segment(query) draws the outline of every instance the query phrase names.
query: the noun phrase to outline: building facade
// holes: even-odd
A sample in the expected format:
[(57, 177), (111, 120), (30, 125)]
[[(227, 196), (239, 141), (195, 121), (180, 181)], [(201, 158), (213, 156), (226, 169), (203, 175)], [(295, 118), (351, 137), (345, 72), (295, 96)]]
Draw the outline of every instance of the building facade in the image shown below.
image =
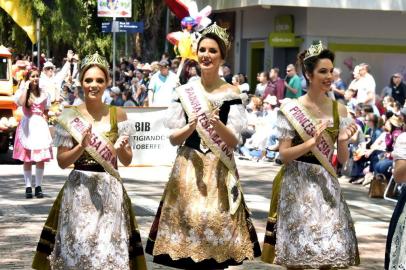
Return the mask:
[(251, 88), (255, 87), (256, 74), (263, 70), (268, 70), (272, 67), (279, 67), (282, 72), (281, 77), (285, 76), (285, 69), (287, 64), (296, 62), (296, 54), (314, 42), (320, 40), (336, 53), (335, 65), (342, 69), (342, 76), (345, 81), (350, 81), (353, 67), (357, 64), (365, 62), (370, 65), (372, 75), (376, 78), (378, 94), (389, 82), (390, 76), (396, 72), (401, 72), (406, 77), (406, 30), (404, 26), (406, 22), (406, 0), (383, 0), (377, 1), (333, 0), (287, 0), (283, 1), (271, 0), (233, 1), (202, 0), (197, 2), (200, 9), (208, 4), (213, 7), (214, 18), (219, 24), (228, 28), (232, 35), (232, 50), (227, 60), (235, 73), (241, 72), (248, 75)]

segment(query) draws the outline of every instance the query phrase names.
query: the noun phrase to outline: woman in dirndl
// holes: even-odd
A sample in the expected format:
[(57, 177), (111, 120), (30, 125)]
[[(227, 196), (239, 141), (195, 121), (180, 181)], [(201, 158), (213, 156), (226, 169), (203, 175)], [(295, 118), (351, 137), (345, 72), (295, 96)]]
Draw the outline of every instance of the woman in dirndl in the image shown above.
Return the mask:
[(403, 185), (400, 186), (401, 192), (390, 222), (389, 227), (386, 246), (385, 257), (385, 270), (406, 269), (406, 233), (405, 229), (406, 225), (406, 211), (405, 207), (406, 201), (406, 186), (404, 185), (406, 182), (406, 133), (402, 133), (396, 140), (392, 154), (394, 165), (394, 169), (393, 176), (396, 182)]
[(299, 98), (285, 101), (278, 113), (277, 127), (280, 144), (279, 148), (280, 158), (284, 164), (274, 180), (272, 193), (271, 204), (266, 230), (262, 258), (264, 262), (282, 265), (290, 269), (302, 269), (313, 268), (320, 269), (343, 268), (359, 264), (359, 258), (357, 242), (354, 226), (349, 209), (343, 198), (341, 190), (332, 161), (335, 145), (337, 145), (337, 160), (343, 165), (348, 158), (348, 141), (358, 128), (347, 116), (346, 108), (327, 96), (333, 82), (333, 68), (334, 54), (330, 51), (323, 48), (321, 42), (298, 55), (299, 62), (308, 84), (308, 93)]
[(253, 258), (261, 254), (255, 230), (243, 198), (233, 155), (233, 151), (239, 140), (240, 134), (246, 124), (246, 117), (238, 89), (219, 78), (219, 68), (225, 58), (228, 41), (225, 29), (214, 24), (204, 30), (197, 47), (198, 60), (201, 70), (201, 79), (195, 80), (176, 89), (179, 99), (170, 106), (168, 113), (167, 126), (173, 130), (170, 140), (173, 145), (180, 145), (178, 153), (151, 230), (145, 251), (154, 256), (155, 263), (183, 269), (224, 269), (231, 265), (242, 264), (244, 260)]
[(40, 74), (39, 70), (34, 67), (27, 72), (26, 77), (26, 83), (23, 89), (18, 90), (15, 96), (17, 105), (22, 106), (23, 116), (17, 128), (15, 138), (13, 153), (13, 158), (24, 162), (23, 169), (25, 184), (25, 198), (33, 198), (31, 178), (32, 178), (32, 164), (36, 164), (35, 177), (35, 197), (39, 198), (43, 198), (42, 184), (45, 162), (49, 161), (53, 158), (52, 147), (52, 139), (47, 121), (47, 113), (50, 106), (50, 99), (49, 95), (39, 87), (39, 78)]
[(55, 127), (56, 134), (54, 144), (58, 147), (57, 160), (60, 167), (64, 169), (73, 164), (74, 167), (56, 199), (51, 209), (41, 234), (32, 266), (35, 269), (116, 269), (147, 270), (140, 236), (130, 198), (127, 194), (117, 168), (117, 158), (125, 167), (130, 164), (132, 157), (132, 152), (129, 142), (126, 113), (122, 109), (104, 104), (102, 100), (103, 93), (110, 82), (108, 64), (105, 58), (96, 53), (87, 57), (82, 61), (80, 77), (80, 83), (84, 92), (85, 100), (83, 104), (64, 109), (62, 113), (58, 118)]

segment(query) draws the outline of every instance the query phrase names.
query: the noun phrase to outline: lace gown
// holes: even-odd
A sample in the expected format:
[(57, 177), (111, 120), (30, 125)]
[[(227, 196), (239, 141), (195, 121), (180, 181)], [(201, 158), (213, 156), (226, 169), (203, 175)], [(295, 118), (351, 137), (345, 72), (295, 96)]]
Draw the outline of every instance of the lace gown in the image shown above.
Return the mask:
[[(264, 245), (263, 261), (300, 269), (308, 268), (335, 267), (341, 268), (359, 264), (359, 255), (353, 222), (347, 205), (343, 198), (338, 179), (334, 177), (321, 165), (313, 154), (310, 152), (284, 166), (274, 181), (274, 189), (278, 183), (278, 177), (282, 177), (280, 184), (280, 192), (277, 207), (277, 219), (268, 218), (267, 230), (264, 243), (275, 246), (275, 254), (266, 254)], [(277, 121), (277, 137), (292, 139), (292, 144), (297, 145), (303, 142), (299, 135), (281, 111), (279, 111)], [(333, 110), (334, 120), (334, 127), (326, 128), (329, 135), (336, 141), (339, 129), (350, 123), (348, 118), (339, 118), (336, 103)]]
[[(224, 268), (230, 265), (240, 264), (246, 259), (251, 259), (261, 254), (256, 234), (244, 201), (234, 215), (230, 215), (225, 181), (228, 171), (225, 165), (203, 144), (196, 130), (179, 149), (169, 180), (167, 184), (147, 242), (146, 252), (154, 256), (154, 262), (179, 268), (196, 269), (215, 269)], [(230, 90), (226, 93), (211, 94), (208, 97), (211, 102), (220, 105), (220, 119), (225, 124), (239, 137), (240, 131), (244, 128), (246, 121), (245, 111), (238, 96)], [(185, 127), (187, 118), (179, 102), (174, 102), (168, 110), (167, 126), (173, 129)]]
[[(47, 269), (43, 265), (47, 265), (52, 269), (142, 269), (146, 269), (141, 241), (130, 199), (127, 194), (121, 181), (110, 175), (85, 151), (74, 165), (74, 170), (70, 173), (67, 181), (58, 196), (50, 213), (41, 235), (33, 265), (33, 269)], [(110, 107), (110, 124), (92, 126), (94, 129), (103, 134), (114, 143), (118, 137), (118, 130), (115, 115), (115, 107)], [(61, 125), (57, 124), (55, 128), (56, 132), (55, 145), (71, 148), (76, 144), (71, 136)]]
[[(406, 199), (406, 188), (403, 186), (402, 192), (399, 198), (390, 223), (387, 241), (385, 264), (385, 269), (395, 270), (402, 269), (406, 269), (406, 233), (405, 229), (406, 225), (406, 211), (405, 207)], [(406, 160), (406, 133), (402, 133), (397, 139), (392, 154), (394, 161), (399, 160)]]

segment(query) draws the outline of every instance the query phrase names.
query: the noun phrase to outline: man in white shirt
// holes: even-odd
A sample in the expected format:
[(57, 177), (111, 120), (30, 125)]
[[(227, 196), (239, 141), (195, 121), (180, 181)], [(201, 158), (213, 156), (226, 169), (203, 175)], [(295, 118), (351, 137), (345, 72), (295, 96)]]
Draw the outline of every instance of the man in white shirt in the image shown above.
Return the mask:
[(174, 90), (177, 86), (178, 81), (178, 77), (174, 73), (169, 70), (169, 63), (165, 60), (161, 60), (159, 63), (159, 72), (155, 73), (151, 78), (150, 82), (148, 86), (148, 94), (149, 106), (164, 107), (169, 106), (172, 100)]
[(376, 85), (375, 81), (373, 77), (369, 72), (369, 68), (368, 64), (364, 63), (363, 63), (358, 66), (360, 66), (359, 70), (360, 78), (357, 83), (357, 102), (366, 105), (370, 105), (373, 107), (374, 111), (375, 114), (379, 115), (379, 111), (375, 105)]

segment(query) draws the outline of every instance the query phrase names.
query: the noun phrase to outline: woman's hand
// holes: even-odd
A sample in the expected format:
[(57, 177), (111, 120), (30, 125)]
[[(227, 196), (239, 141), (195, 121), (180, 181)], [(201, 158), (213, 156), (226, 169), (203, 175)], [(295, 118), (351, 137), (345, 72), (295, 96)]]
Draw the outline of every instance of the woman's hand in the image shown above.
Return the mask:
[(117, 150), (123, 150), (129, 146), (129, 136), (127, 135), (121, 135), (117, 140), (115, 144), (114, 143), (114, 148)]
[(317, 145), (320, 141), (321, 140), (323, 131), (326, 129), (329, 123), (329, 121), (321, 121), (316, 125), (316, 128), (315, 132), (313, 136), (314, 137), (309, 140), (313, 140), (313, 142), (312, 147)]
[(351, 123), (345, 128), (340, 130), (338, 137), (338, 141), (341, 142), (347, 141), (356, 133), (357, 129), (357, 127), (356, 123)]
[(188, 124), (188, 126), (190, 130), (194, 130), (196, 129), (197, 121), (197, 116), (194, 114), (193, 113), (189, 119)]
[(89, 145), (90, 145), (91, 136), (92, 132), (92, 126), (90, 125), (85, 131), (83, 134), (83, 138), (81, 143), (80, 146), (84, 148), (88, 146)]
[(220, 108), (218, 107), (216, 108), (210, 113), (209, 118), (209, 123), (214, 127), (212, 128), (216, 128), (221, 122), (219, 116), (219, 114)]

